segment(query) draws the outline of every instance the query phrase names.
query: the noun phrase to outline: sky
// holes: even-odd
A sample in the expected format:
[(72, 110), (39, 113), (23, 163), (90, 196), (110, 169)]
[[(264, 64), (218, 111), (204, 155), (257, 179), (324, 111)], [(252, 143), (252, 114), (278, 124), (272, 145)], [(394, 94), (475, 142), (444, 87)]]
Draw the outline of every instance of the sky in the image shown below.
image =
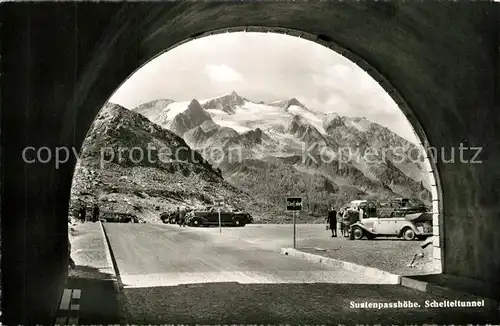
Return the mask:
[(137, 70), (118, 88), (109, 101), (131, 109), (143, 103), (158, 99), (171, 99), (177, 101), (189, 101), (195, 98), (199, 100), (215, 97), (235, 91), (240, 95), (256, 102), (268, 102), (295, 97), (310, 109), (327, 113), (335, 112), (340, 115), (365, 117), (390, 129), (401, 136), (413, 142), (418, 142), (411, 126), (397, 105), (373, 78), (352, 62), (332, 50), (311, 41), (292, 36), (272, 33), (256, 33), (234, 32), (203, 37), (183, 44), (156, 57)]

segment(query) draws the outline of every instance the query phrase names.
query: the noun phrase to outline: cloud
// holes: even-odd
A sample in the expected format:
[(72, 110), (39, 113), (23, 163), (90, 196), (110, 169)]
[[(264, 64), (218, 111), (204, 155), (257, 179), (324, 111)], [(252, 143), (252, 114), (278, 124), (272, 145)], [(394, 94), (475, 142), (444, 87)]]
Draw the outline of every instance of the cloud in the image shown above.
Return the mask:
[(296, 97), (310, 109), (326, 112), (335, 111), (341, 115), (352, 116), (363, 116), (372, 121), (382, 124), (410, 140), (414, 139), (413, 132), (405, 117), (394, 101), (373, 78), (351, 61), (328, 48), (313, 42), (288, 35), (268, 33), (227, 33), (200, 38), (183, 44), (159, 56), (140, 69), (112, 96), (111, 101), (129, 108), (160, 98), (167, 98), (179, 101), (189, 101), (194, 98), (201, 99), (212, 98), (233, 91), (253, 100), (268, 102)]
[(242, 75), (232, 68), (226, 65), (206, 65), (205, 70), (211, 80), (218, 82), (228, 82), (243, 81), (244, 79)]

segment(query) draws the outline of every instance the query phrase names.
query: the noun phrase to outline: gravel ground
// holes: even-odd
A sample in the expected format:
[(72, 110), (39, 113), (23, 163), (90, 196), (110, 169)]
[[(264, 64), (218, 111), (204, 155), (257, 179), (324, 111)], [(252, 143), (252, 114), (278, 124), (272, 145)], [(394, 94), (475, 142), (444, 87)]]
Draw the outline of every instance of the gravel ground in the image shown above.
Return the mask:
[(432, 246), (428, 246), (424, 251), (424, 257), (417, 259), (413, 268), (406, 266), (412, 259), (415, 253), (420, 250), (420, 245), (423, 241), (409, 241), (390, 239), (382, 239), (353, 241), (342, 239), (329, 246), (321, 248), (326, 250), (319, 250), (315, 248), (297, 248), (306, 252), (320, 255), (376, 268), (404, 276), (431, 274), (440, 272), (433, 267)]

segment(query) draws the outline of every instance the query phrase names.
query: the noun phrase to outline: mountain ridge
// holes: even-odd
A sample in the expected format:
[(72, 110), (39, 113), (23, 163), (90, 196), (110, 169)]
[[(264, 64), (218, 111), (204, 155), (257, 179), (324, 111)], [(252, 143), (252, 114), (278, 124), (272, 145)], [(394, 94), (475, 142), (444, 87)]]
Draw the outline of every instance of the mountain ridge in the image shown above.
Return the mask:
[[(326, 113), (312, 111), (295, 98), (264, 104), (250, 101), (233, 91), (220, 98), (199, 101), (203, 110), (211, 117), (209, 133), (200, 126), (207, 122), (191, 124), (193, 127), (183, 134), (187, 143), (194, 148), (210, 153), (220, 148), (225, 153), (211, 158), (211, 163), (221, 169), (225, 178), (231, 181), (234, 186), (251, 190), (247, 174), (245, 183), (237, 178), (240, 172), (233, 175), (235, 166), (223, 161), (228, 152), (228, 143), (233, 147), (240, 147), (245, 161), (241, 168), (252, 170), (250, 164), (266, 165), (275, 158), (283, 157), (282, 163), (290, 165), (293, 169), (322, 176), (334, 182), (346, 177), (346, 187), (354, 187), (363, 192), (380, 192), (387, 196), (420, 196), (426, 202), (430, 201), (428, 176), (423, 170), (423, 164), (409, 160), (407, 156), (410, 152), (416, 150), (417, 146), (386, 128), (365, 118), (341, 116), (333, 111)], [(320, 164), (312, 164), (311, 159), (298, 162), (292, 158), (297, 155), (301, 156), (311, 143), (315, 145), (310, 154), (314, 157), (323, 159), (320, 153), (331, 151), (331, 162)], [(392, 148), (399, 148), (406, 158), (399, 161), (394, 153), (385, 153)], [(265, 142), (245, 139), (242, 135), (264, 135)], [(367, 157), (371, 149), (377, 162), (368, 162)], [(279, 165), (278, 169), (289, 171), (289, 167)], [(345, 148), (349, 150), (348, 154), (344, 153)], [(171, 125), (166, 127), (175, 130)], [(338, 169), (343, 165), (345, 169)]]
[(180, 206), (202, 206), (212, 204), (215, 198), (224, 198), (229, 207), (242, 209), (255, 202), (250, 195), (225, 181), (220, 170), (212, 166), (199, 152), (192, 150), (180, 136), (153, 123), (142, 115), (112, 103), (107, 103), (101, 110), (90, 128), (89, 133), (82, 146), (81, 154), (76, 166), (71, 193), (70, 214), (75, 215), (80, 205), (89, 206), (94, 203), (99, 204), (102, 212), (125, 213), (134, 214), (149, 222), (160, 222), (159, 216), (162, 211), (172, 210)]

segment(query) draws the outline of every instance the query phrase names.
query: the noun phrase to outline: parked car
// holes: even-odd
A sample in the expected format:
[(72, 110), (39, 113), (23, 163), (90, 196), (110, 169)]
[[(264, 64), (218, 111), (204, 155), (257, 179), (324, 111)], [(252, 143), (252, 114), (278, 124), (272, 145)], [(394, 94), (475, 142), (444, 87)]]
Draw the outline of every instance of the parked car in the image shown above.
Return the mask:
[(379, 217), (400, 216), (404, 216), (410, 213), (425, 212), (429, 210), (423, 202), (417, 199), (409, 198), (392, 198), (394, 199), (378, 200), (373, 202), (376, 204), (377, 214)]
[(236, 218), (241, 219), (245, 221), (245, 224), (250, 224), (254, 223), (254, 218), (248, 213), (241, 211), (237, 210), (239, 211), (233, 211), (233, 215), (234, 214)]
[(160, 215), (160, 219), (163, 223), (167, 224), (168, 223), (172, 224), (173, 222), (171, 221), (175, 220), (175, 212), (162, 212)]
[[(187, 225), (197, 227), (202, 226), (219, 225), (219, 214), (218, 210), (214, 208), (209, 206), (201, 210), (194, 210), (188, 213), (186, 217), (186, 221)], [(231, 211), (226, 209), (222, 209), (220, 215), (221, 225), (227, 226), (227, 225), (231, 226), (242, 227), (254, 221), (250, 214), (244, 212), (238, 211)]]
[(108, 212), (104, 212), (106, 213), (103, 213), (100, 219), (101, 221), (113, 223), (146, 223), (141, 221), (143, 219), (139, 219), (136, 215), (128, 213)]
[(382, 236), (386, 237), (391, 236), (402, 238), (406, 240), (413, 240), (417, 238), (425, 238), (432, 235), (432, 214), (428, 212), (426, 208), (418, 206), (414, 207), (409, 206), (396, 208), (389, 216), (383, 215), (377, 213), (377, 205), (375, 201), (359, 200), (351, 202), (350, 209), (354, 212), (360, 208), (364, 210), (364, 216), (349, 226), (350, 239), (354, 240), (358, 240), (364, 237), (371, 239)]
[(178, 212), (172, 212), (170, 216), (168, 222), (170, 224), (178, 224), (180, 219), (179, 214), (176, 213)]

